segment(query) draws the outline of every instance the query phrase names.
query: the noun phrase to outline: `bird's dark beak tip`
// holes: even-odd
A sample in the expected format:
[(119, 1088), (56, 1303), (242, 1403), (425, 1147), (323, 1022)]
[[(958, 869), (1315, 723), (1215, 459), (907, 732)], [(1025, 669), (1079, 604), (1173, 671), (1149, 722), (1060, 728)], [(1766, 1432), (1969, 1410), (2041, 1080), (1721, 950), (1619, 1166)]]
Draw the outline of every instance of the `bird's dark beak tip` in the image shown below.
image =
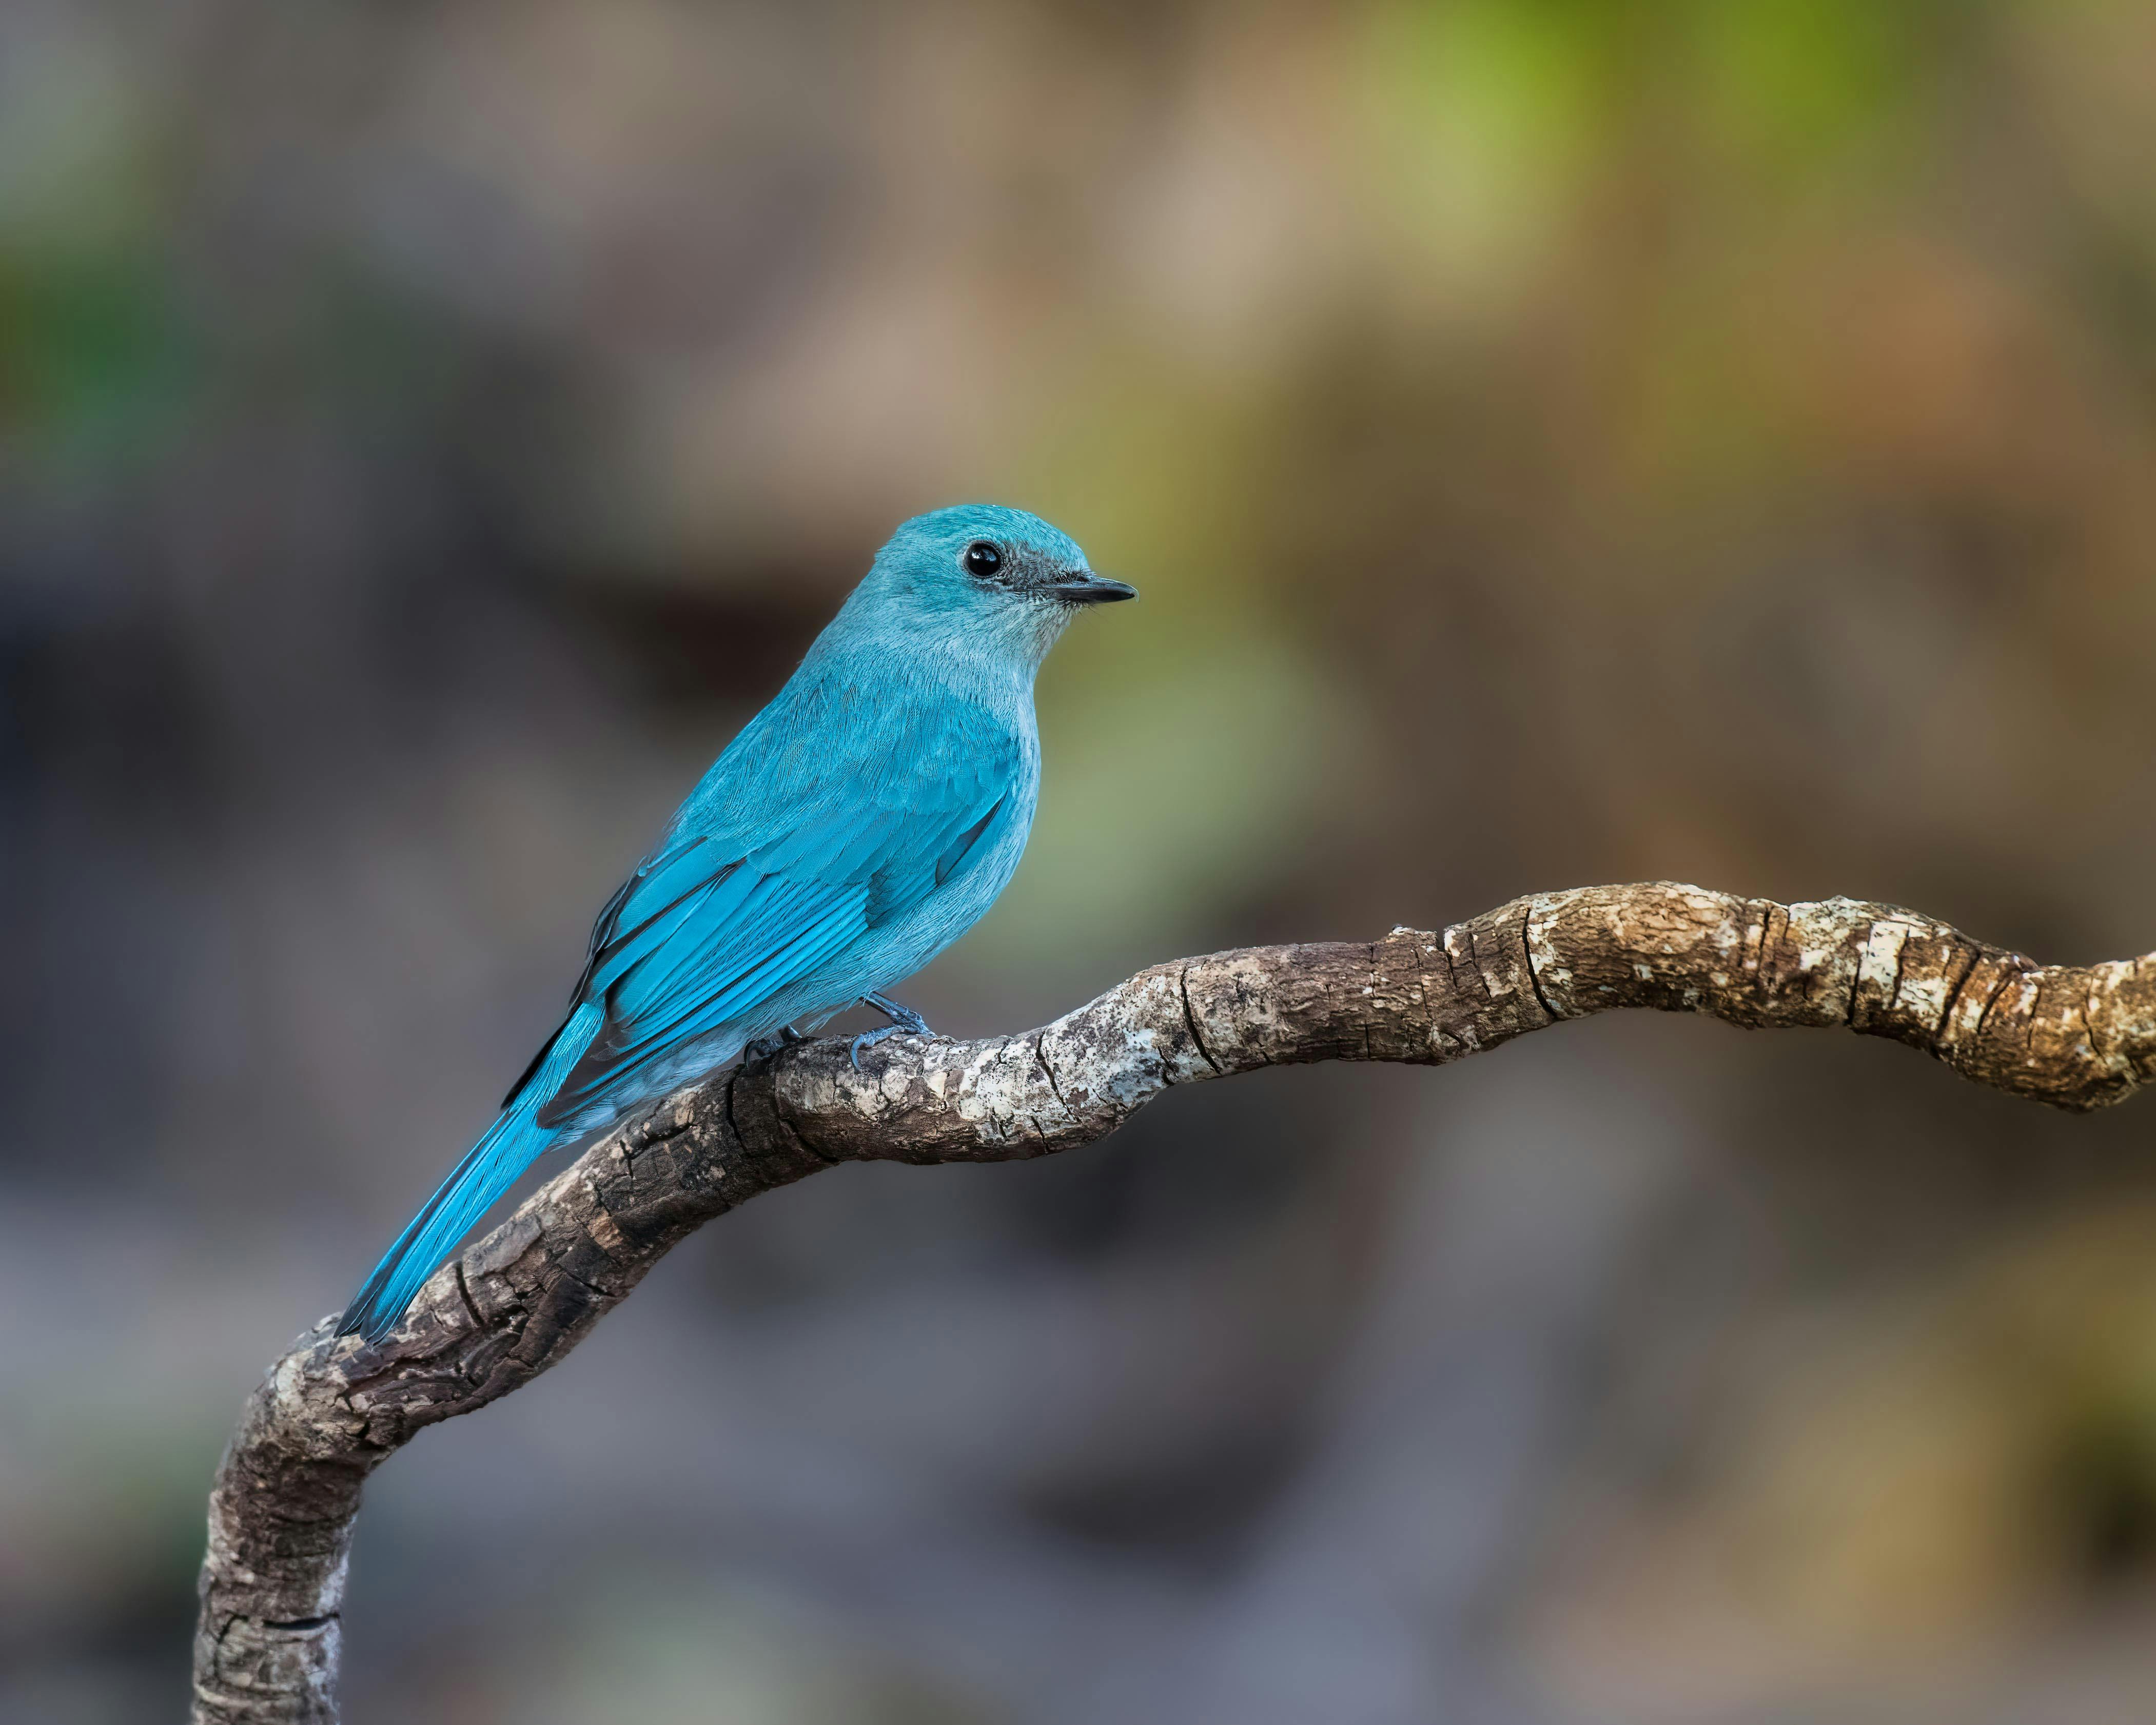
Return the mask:
[(1138, 598), (1137, 590), (1127, 583), (1090, 573), (1062, 587), (1059, 591), (1066, 602), (1077, 604), (1090, 605), (1119, 602)]

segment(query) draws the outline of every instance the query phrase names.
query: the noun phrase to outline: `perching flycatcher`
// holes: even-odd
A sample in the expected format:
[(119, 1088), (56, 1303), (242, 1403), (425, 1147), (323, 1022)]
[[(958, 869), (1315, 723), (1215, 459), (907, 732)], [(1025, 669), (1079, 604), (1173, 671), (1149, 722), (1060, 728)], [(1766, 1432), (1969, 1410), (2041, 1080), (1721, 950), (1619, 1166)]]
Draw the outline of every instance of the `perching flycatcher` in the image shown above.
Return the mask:
[(880, 993), (918, 970), (978, 921), (1009, 880), (1028, 837), (1040, 790), (1040, 752), (1032, 692), (1036, 670), (1078, 608), (1135, 596), (1132, 588), (1093, 573), (1077, 544), (1039, 518), (1009, 507), (973, 506), (940, 510), (903, 524), (776, 698), (740, 732), (675, 814), (663, 838), (600, 911), (567, 1018), (509, 1092), (500, 1115), (374, 1268), (339, 1325), (377, 1341), (392, 1332), (423, 1282), (525, 1168), (546, 1150), (573, 1148), (767, 1036), (798, 1024), (813, 1029), (856, 1000), (878, 1009), (892, 1023), (855, 1040), (853, 1056), (898, 1030), (929, 1034), (925, 1021)]

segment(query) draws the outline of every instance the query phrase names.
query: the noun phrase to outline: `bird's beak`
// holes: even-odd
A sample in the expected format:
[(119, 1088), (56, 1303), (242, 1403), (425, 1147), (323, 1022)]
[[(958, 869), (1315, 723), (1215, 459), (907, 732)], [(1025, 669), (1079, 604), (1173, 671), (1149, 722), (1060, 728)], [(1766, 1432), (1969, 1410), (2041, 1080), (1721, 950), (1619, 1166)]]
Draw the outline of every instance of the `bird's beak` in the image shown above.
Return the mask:
[(1074, 605), (1091, 605), (1127, 600), (1137, 597), (1137, 589), (1123, 583), (1084, 571), (1052, 586), (1049, 590), (1064, 603)]

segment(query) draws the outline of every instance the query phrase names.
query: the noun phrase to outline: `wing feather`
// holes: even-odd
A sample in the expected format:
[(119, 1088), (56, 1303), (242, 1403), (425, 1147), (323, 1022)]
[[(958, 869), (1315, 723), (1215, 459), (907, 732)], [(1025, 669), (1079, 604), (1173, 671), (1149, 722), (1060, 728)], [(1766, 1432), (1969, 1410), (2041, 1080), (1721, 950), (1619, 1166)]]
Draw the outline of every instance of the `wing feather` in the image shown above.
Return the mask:
[[(755, 796), (752, 783), (741, 798), (792, 815), (746, 844), (710, 832), (680, 835), (640, 868), (601, 916), (572, 1005), (601, 1007), (602, 1025), (537, 1112), (541, 1127), (557, 1126), (599, 1103), (668, 1052), (727, 1028), (828, 963), (866, 932), (911, 908), (960, 873), (1011, 803), (1017, 749), (958, 749), (957, 769), (887, 773), (869, 796), (855, 787), (810, 784), (787, 799)], [(544, 1050), (518, 1091), (545, 1066)]]

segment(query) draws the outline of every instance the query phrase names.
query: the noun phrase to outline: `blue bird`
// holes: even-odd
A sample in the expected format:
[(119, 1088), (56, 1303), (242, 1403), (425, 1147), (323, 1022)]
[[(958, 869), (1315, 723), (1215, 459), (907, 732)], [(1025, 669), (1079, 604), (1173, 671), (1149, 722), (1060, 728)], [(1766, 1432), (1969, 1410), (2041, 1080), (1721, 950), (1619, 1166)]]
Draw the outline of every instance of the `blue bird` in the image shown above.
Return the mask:
[(499, 1116), (399, 1236), (344, 1312), (337, 1332), (377, 1341), (392, 1332), (423, 1282), (536, 1156), (582, 1145), (641, 1107), (798, 1022), (814, 1028), (856, 1000), (878, 1009), (891, 1023), (855, 1040), (852, 1057), (897, 1030), (930, 1034), (924, 1020), (880, 992), (918, 970), (978, 921), (1010, 880), (1037, 806), (1040, 762), (1032, 685), (1045, 657), (1078, 608), (1136, 596), (1131, 587), (1093, 573), (1077, 544), (1042, 520), (1013, 508), (970, 505), (927, 513), (901, 526), (777, 697), (742, 731), (676, 812), (663, 837), (599, 912), (567, 1015), (508, 1093)]

